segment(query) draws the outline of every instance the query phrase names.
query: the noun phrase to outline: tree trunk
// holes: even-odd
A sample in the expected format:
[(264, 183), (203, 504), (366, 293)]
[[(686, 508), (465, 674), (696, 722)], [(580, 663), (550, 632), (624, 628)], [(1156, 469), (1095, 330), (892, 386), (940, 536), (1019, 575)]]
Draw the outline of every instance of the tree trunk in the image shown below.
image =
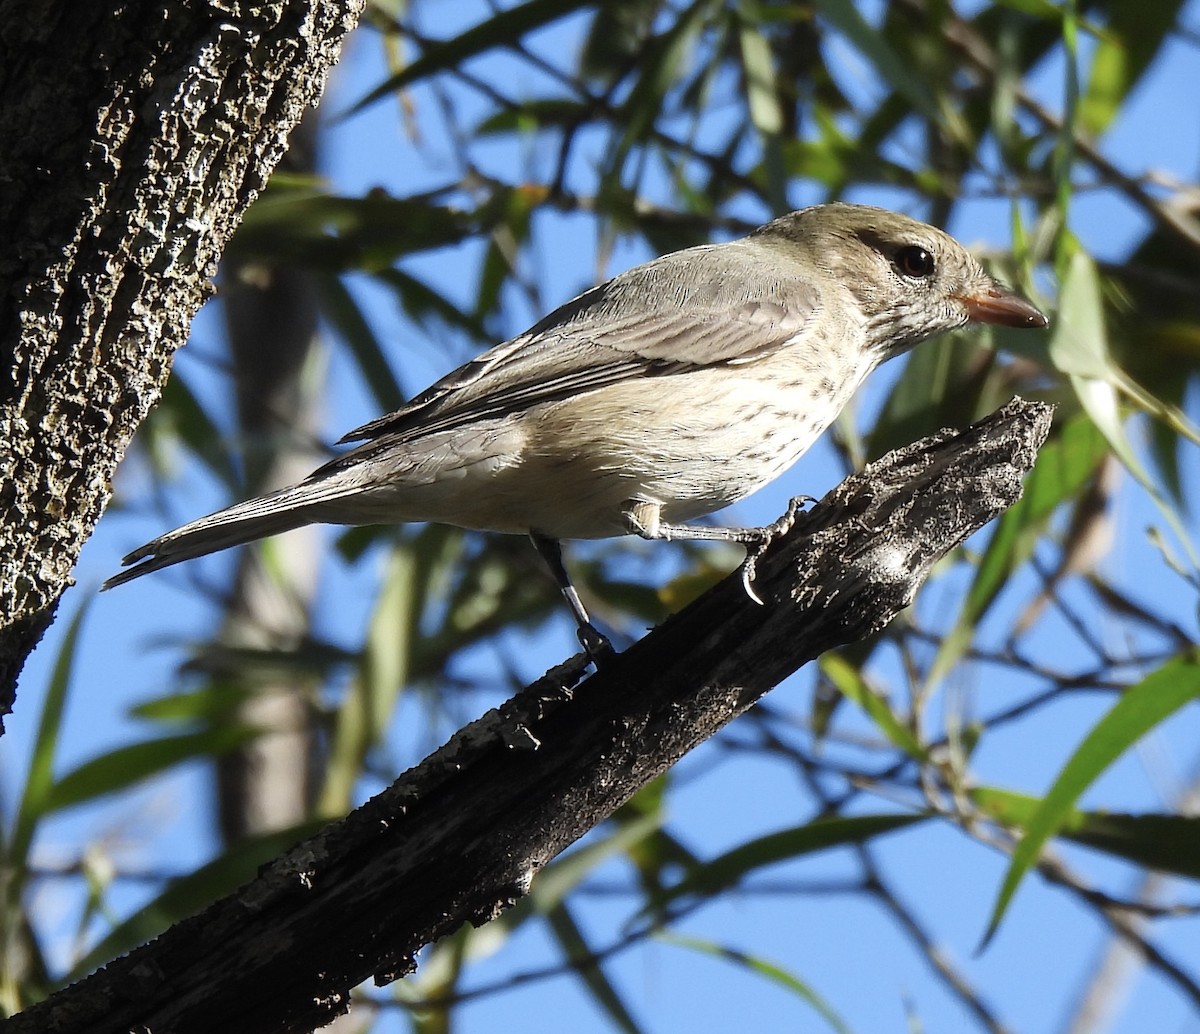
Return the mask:
[(95, 2), (0, 0), (0, 260), (0, 354), (11, 376), (0, 385), (0, 514), (0, 716), (10, 712), (19, 670), (52, 618), (81, 548), (108, 500), (110, 480), (138, 425), (155, 403), (196, 311), (209, 294), (216, 262), (238, 221), (285, 151), (287, 134), (317, 97), (364, 0), (183, 0), (165, 5), (154, 0)]

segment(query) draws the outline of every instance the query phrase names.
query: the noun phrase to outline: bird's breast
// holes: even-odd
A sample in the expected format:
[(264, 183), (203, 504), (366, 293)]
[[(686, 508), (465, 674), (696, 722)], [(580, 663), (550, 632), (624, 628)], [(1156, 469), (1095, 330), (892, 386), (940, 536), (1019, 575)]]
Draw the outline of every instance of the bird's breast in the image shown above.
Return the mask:
[[(807, 353), (775, 355), (754, 363), (709, 366), (670, 376), (630, 380), (543, 407), (529, 414), (530, 434), (521, 466), (544, 475), (546, 513), (538, 529), (565, 537), (596, 537), (623, 532), (621, 512), (631, 499), (660, 502), (663, 519), (672, 522), (686, 521), (725, 507), (772, 480), (794, 463), (832, 422), (874, 364), (853, 353), (849, 357)], [(556, 512), (564, 518), (557, 529), (548, 526)]]
[(706, 515), (737, 501), (778, 476), (796, 461), (830, 424), (874, 364), (856, 352), (811, 348), (781, 351), (753, 362), (698, 366), (685, 372), (629, 379), (565, 399), (410, 440), (364, 470), (359, 493), (328, 505), (322, 519), (352, 523), (428, 520), (481, 530), (522, 533), (532, 529), (557, 538), (601, 538), (628, 533), (624, 514), (634, 500), (659, 503), (661, 519), (675, 524)]

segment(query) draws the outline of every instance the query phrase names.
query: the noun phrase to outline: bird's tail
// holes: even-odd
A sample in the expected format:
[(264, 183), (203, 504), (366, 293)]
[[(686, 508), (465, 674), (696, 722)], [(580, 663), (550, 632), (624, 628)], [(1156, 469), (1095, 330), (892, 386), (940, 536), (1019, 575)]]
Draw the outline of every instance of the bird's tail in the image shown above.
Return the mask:
[(321, 520), (319, 505), (344, 494), (349, 489), (338, 485), (334, 478), (318, 481), (307, 481), (264, 496), (246, 501), (193, 521), (163, 535), (134, 550), (123, 558), (122, 565), (128, 568), (108, 579), (101, 587), (104, 591), (151, 572), (197, 557), (294, 529)]

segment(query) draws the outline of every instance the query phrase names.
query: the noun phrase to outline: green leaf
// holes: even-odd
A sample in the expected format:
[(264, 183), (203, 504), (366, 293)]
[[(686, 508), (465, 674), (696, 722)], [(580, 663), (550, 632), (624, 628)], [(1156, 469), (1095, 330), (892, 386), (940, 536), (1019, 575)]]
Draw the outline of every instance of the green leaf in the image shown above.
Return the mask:
[(546, 919), (562, 951), (566, 961), (588, 989), (599, 1005), (618, 1028), (630, 1034), (640, 1034), (641, 1029), (596, 960), (594, 951), (588, 943), (571, 913), (564, 904), (559, 904), (547, 914)]
[[(1136, 455), (1124, 431), (1121, 408), (1116, 390), (1110, 383), (1071, 376), (1071, 383), (1077, 397), (1109, 440), (1114, 452), (1152, 498), (1167, 522), (1179, 537), (1192, 558), (1193, 564), (1197, 563), (1195, 553), (1185, 528), (1177, 512), (1163, 496)], [(1178, 434), (1185, 433), (1172, 423), (1170, 428)]]
[(1021, 500), (1007, 512), (999, 523), (980, 562), (967, 599), (966, 609), (972, 623), (977, 622), (986, 612), (1013, 571), (1031, 555), (1037, 539), (1044, 531), (1048, 521), (1061, 504), (1076, 497), (1089, 482), (1108, 451), (1106, 441), (1089, 418), (1081, 414), (1067, 422), (1056, 439), (1043, 447), (1025, 483)]
[(871, 63), (875, 72), (884, 80), (919, 113), (934, 124), (945, 125), (948, 115), (940, 109), (928, 87), (921, 79), (913, 75), (911, 67), (901, 59), (882, 34), (869, 23), (851, 0), (815, 0), (814, 8)]
[(608, 84), (615, 81), (631, 67), (640, 57), (661, 6), (661, 0), (623, 0), (619, 3), (599, 4), (581, 51), (579, 65), (583, 76)]
[(464, 312), (443, 295), (419, 279), (396, 267), (375, 272), (374, 278), (388, 287), (395, 293), (407, 314), (424, 325), (433, 320), (439, 320), (445, 325), (465, 332), (478, 341), (488, 341), (490, 336), (477, 316)]
[(661, 836), (662, 812), (656, 808), (645, 815), (640, 815), (609, 830), (599, 839), (589, 838), (588, 842), (571, 850), (554, 860), (537, 874), (527, 895), (480, 931), (500, 940), (535, 916), (550, 916), (567, 898), (598, 866), (619, 855), (627, 855), (633, 862), (645, 844)]
[(763, 164), (766, 175), (767, 198), (774, 214), (782, 214), (788, 210), (787, 183), (781, 137), (785, 122), (780, 102), (776, 71), (770, 46), (751, 4), (745, 0), (738, 6), (737, 27), (741, 65), (751, 123), (763, 138)]
[(1123, 753), (1156, 725), (1200, 695), (1200, 658), (1193, 654), (1174, 659), (1126, 691), (1088, 735), (1072, 755), (1026, 826), (1025, 834), (1017, 844), (987, 927), (981, 947), (990, 941), (1023, 876), (1036, 861), (1044, 844), (1060, 829), (1080, 795)]
[(652, 836), (661, 826), (663, 819), (661, 812), (656, 810), (624, 824), (598, 841), (590, 841), (557, 859), (540, 872), (534, 882), (530, 895), (532, 905), (539, 911), (546, 912), (555, 907), (592, 872), (600, 865), (610, 859), (633, 850), (645, 839)]
[(64, 984), (79, 979), (119, 955), (127, 952), (159, 935), (170, 926), (196, 913), (219, 898), (232, 892), (255, 877), (261, 866), (304, 839), (318, 832), (324, 823), (314, 821), (283, 830), (250, 838), (241, 842), (195, 872), (171, 881), (151, 903), (117, 926), (75, 965), (64, 979)]
[(479, 138), (508, 133), (526, 133), (547, 129), (580, 126), (599, 117), (594, 107), (578, 101), (561, 98), (533, 98), (523, 101), (518, 105), (491, 113), (474, 127), (474, 135)]
[(454, 69), (470, 58), (494, 48), (514, 45), (526, 34), (592, 4), (593, 0), (530, 0), (526, 3), (497, 12), (453, 39), (432, 45), (418, 59), (374, 89), (350, 108), (348, 114), (353, 114), (365, 108), (379, 99), (432, 75)]
[[(1082, 403), (1097, 409), (1093, 417), (1113, 442), (1114, 449), (1138, 479), (1149, 487), (1149, 481), (1133, 451), (1117, 415), (1117, 393), (1128, 397), (1148, 413), (1163, 421), (1176, 432), (1200, 445), (1200, 431), (1178, 408), (1158, 398), (1132, 379), (1113, 359), (1108, 342), (1099, 275), (1095, 262), (1080, 249), (1071, 258), (1060, 299), (1060, 317), (1054, 326), (1049, 348), (1050, 356), (1056, 367), (1070, 376)], [(1091, 382), (1102, 382), (1106, 390)]]
[(601, 176), (607, 193), (614, 198), (619, 194), (619, 175), (630, 152), (648, 133), (663, 111), (665, 99), (704, 30), (717, 19), (715, 0), (694, 0), (662, 35), (656, 36), (644, 50), (637, 66), (638, 75), (620, 109), (620, 123), (623, 127), (622, 137), (610, 151)]
[(46, 796), (44, 804), (46, 811), (53, 811), (95, 799), (103, 795), (125, 789), (136, 783), (168, 770), (185, 761), (200, 757), (210, 757), (231, 751), (259, 735), (259, 730), (246, 726), (215, 729), (155, 739), (116, 749), (84, 763), (58, 780)]
[(217, 719), (227, 719), (251, 694), (244, 683), (214, 679), (202, 687), (188, 692), (171, 692), (157, 698), (146, 700), (130, 709), (130, 714), (136, 717), (164, 723), (185, 723), (191, 725), (201, 721), (208, 722)]
[[(39, 819), (53, 810), (54, 783), (53, 770), (67, 697), (71, 686), (81, 630), (92, 601), (96, 598), (94, 594), (84, 598), (67, 627), (53, 667), (42, 710), (24, 785), (5, 862), (14, 870), (24, 869)], [(11, 888), (15, 893), (17, 880)]]
[(1076, 249), (1070, 259), (1059, 300), (1059, 313), (1052, 331), (1048, 351), (1053, 364), (1064, 373), (1111, 381), (1113, 366), (1107, 343), (1107, 334), (1098, 272), (1092, 259), (1081, 249)]
[(817, 1011), (833, 1030), (841, 1034), (849, 1034), (850, 1029), (831, 1007), (810, 985), (791, 974), (780, 966), (761, 957), (709, 941), (671, 933), (658, 934), (659, 940), (733, 962), (763, 977), (799, 997)]
[(776, 90), (776, 76), (769, 44), (761, 31), (761, 27), (745, 15), (746, 3), (740, 6), (739, 33), (742, 66), (747, 96), (747, 104), (752, 124), (764, 135), (778, 135), (782, 130), (784, 121)]
[(749, 874), (760, 868), (833, 847), (862, 843), (874, 837), (925, 821), (930, 816), (895, 814), (819, 819), (806, 825), (785, 830), (750, 841), (699, 866), (652, 903), (658, 909), (687, 896), (711, 896), (739, 882)]
[(995, 0), (996, 6), (1006, 8), (1035, 17), (1056, 21), (1061, 17), (1061, 10), (1050, 0)]
[(482, 325), (485, 317), (499, 309), (501, 292), (506, 281), (513, 275), (517, 249), (529, 237), (531, 215), (540, 197), (537, 192), (519, 189), (496, 191), (489, 200), (484, 222), (491, 227), (490, 240), (481, 267), (475, 307), (471, 317)]
[(978, 418), (980, 394), (989, 373), (995, 366), (995, 354), (975, 340), (957, 335), (916, 349), (908, 357), (901, 373), (869, 435), (866, 454), (872, 460), (944, 427), (963, 426)]
[(1093, 812), (1082, 814), (1077, 827), (1070, 817), (1060, 834), (1074, 841), (1123, 858), (1142, 866), (1200, 880), (1200, 817), (1163, 814), (1109, 814)]
[(439, 569), (445, 565), (448, 549), (458, 549), (458, 533), (444, 526), (427, 525), (415, 533), (404, 536), (392, 549), (374, 608), (358, 667), (338, 711), (323, 785), (316, 810), (327, 817), (343, 814), (351, 805), (353, 791), (369, 749), (378, 742), (397, 705), (414, 668), (413, 651), (419, 648), (418, 624), (425, 610), (431, 585)]
[[(161, 403), (144, 426), (151, 432), (147, 444), (157, 470), (166, 470), (166, 461), (173, 452), (169, 447), (177, 444), (175, 437), (232, 493), (239, 493), (243, 488), (240, 469), (234, 462), (231, 450), (227, 448), (228, 436), (210, 417), (188, 385), (185, 375), (176, 367), (165, 385)], [(139, 442), (145, 438), (140, 432)]]
[(987, 612), (1015, 570), (1031, 556), (1052, 515), (1062, 503), (1077, 496), (1085, 487), (1108, 451), (1106, 440), (1086, 414), (1079, 414), (1062, 427), (1058, 437), (1044, 445), (1025, 483), (1022, 498), (996, 522), (954, 627), (942, 640), (926, 678), (926, 686), (934, 686), (959, 661), (970, 644), (977, 624)]
[[(1174, 814), (1134, 814), (1072, 809), (1065, 814), (1056, 835), (1124, 859), (1141, 866), (1200, 880), (1200, 817)], [(981, 809), (1003, 824), (1016, 827), (1026, 827), (1042, 803), (1042, 799), (993, 787), (978, 787), (970, 795)]]
[(1107, 7), (1104, 31), (1099, 33), (1087, 84), (1079, 105), (1079, 124), (1091, 138), (1101, 135), (1120, 113), (1122, 104), (1161, 51), (1162, 43), (1174, 29), (1183, 5), (1181, 0), (1158, 0), (1150, 4), (1117, 3)]
[(354, 297), (337, 276), (324, 275), (315, 278), (320, 295), (321, 310), (350, 350), (366, 385), (372, 394), (381, 412), (392, 412), (404, 404), (405, 396), (379, 341)]
[(398, 258), (418, 252), (456, 245), (479, 230), (474, 214), (420, 198), (393, 197), (375, 190), (360, 198), (336, 196), (320, 190), (268, 190), (248, 210), (225, 254), (240, 262), (304, 268), (332, 273), (354, 270), (378, 271), (389, 268)]
[(883, 698), (868, 684), (860, 671), (835, 652), (831, 651), (822, 655), (819, 662), (821, 670), (833, 683), (841, 693), (858, 705), (871, 719), (892, 744), (902, 750), (914, 759), (923, 760), (927, 755), (910, 730), (904, 726), (893, 712), (888, 701)]

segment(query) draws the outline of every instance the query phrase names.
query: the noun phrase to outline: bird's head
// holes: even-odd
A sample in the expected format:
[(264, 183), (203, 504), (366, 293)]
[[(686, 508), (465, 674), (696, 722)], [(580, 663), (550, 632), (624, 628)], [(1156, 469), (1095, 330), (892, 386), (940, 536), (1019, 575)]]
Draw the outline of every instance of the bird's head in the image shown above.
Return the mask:
[(862, 320), (870, 346), (884, 352), (883, 358), (907, 350), (923, 340), (972, 322), (1023, 328), (1045, 328), (1048, 320), (1037, 308), (993, 279), (964, 247), (942, 230), (900, 214), (869, 206), (835, 203), (800, 210), (766, 224), (752, 236), (793, 253), (803, 264), (820, 271), (829, 290), (827, 304), (844, 308), (847, 319)]

